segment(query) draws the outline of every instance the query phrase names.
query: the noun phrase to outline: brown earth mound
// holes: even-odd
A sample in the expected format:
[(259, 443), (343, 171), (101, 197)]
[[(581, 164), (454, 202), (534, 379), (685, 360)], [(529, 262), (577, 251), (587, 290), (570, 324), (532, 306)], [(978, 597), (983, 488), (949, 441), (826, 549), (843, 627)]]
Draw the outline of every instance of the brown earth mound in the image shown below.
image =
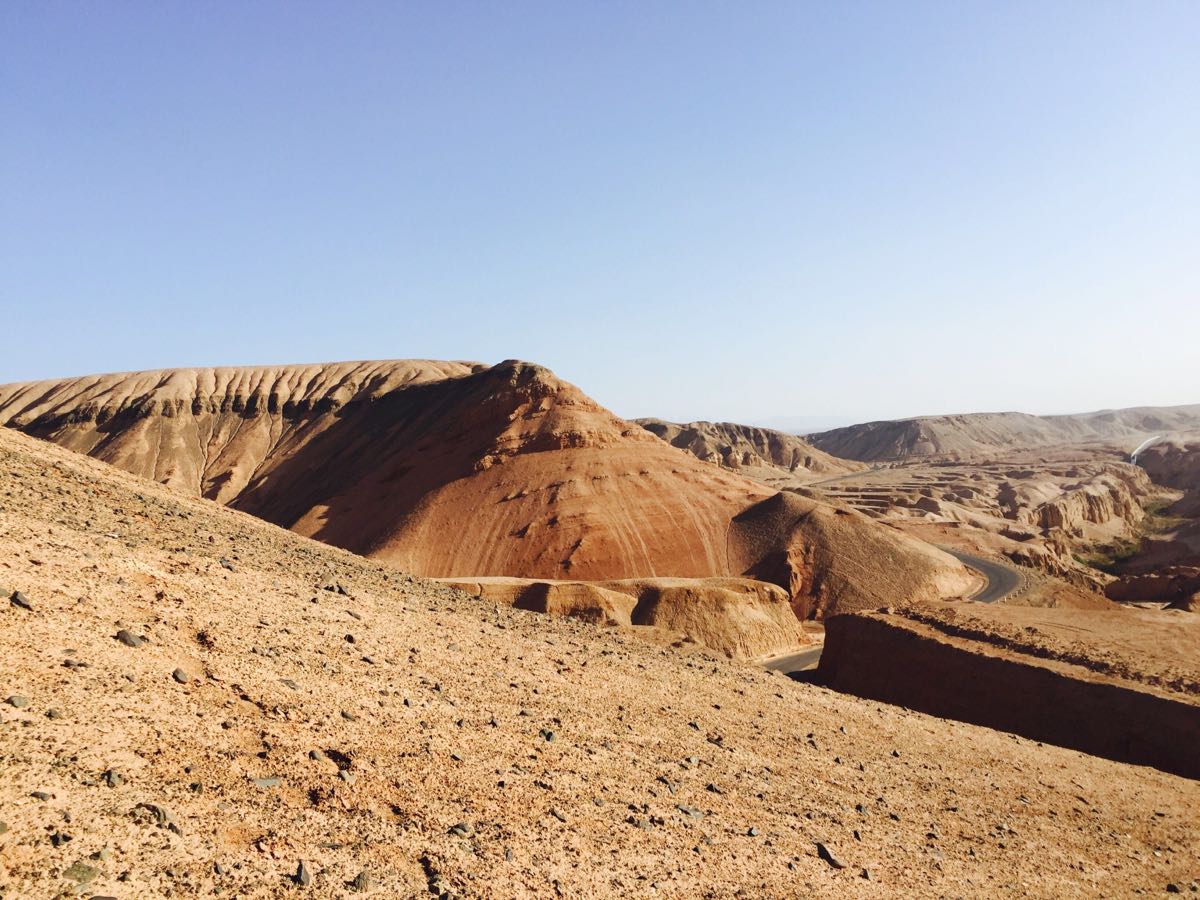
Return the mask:
[(786, 586), (798, 618), (824, 618), (844, 612), (888, 606), (888, 597), (904, 597), (907, 604), (963, 595), (974, 587), (973, 577), (958, 563), (947, 565), (948, 554), (887, 526), (865, 527), (873, 522), (855, 511), (837, 508), (795, 493), (782, 491), (750, 507), (735, 518), (730, 529), (730, 545), (736, 568), (754, 578)]
[(859, 517), (839, 530), (813, 532), (821, 546), (795, 545), (808, 535), (802, 530), (782, 529), (777, 547), (743, 540), (730, 521), (772, 494), (766, 487), (680, 452), (638, 426), (620, 419), (541, 366), (512, 361), (493, 366), (412, 361), (266, 369), (186, 370), (46, 382), (0, 388), (0, 421), (155, 479), (223, 502), (299, 533), (430, 576), (495, 576), (602, 581), (622, 578), (739, 576), (762, 569), (763, 559), (795, 559), (806, 568), (794, 575), (774, 565), (775, 583), (790, 590), (798, 608), (832, 612), (838, 599), (860, 606), (878, 600), (877, 566), (845, 575), (825, 600), (811, 604), (802, 592), (825, 582), (825, 564), (839, 555), (832, 539), (877, 547), (889, 570), (902, 574), (882, 602), (906, 603), (956, 590), (970, 578), (956, 560), (912, 543)]
[(637, 423), (672, 445), (688, 452), (702, 460), (736, 470), (747, 477), (778, 487), (832, 477), (864, 469), (864, 465), (855, 461), (838, 459), (817, 449), (798, 436), (770, 429), (731, 423), (696, 422), (680, 424), (654, 419), (635, 419)]
[(792, 650), (807, 642), (791, 607), (789, 595), (782, 588), (755, 580), (735, 578), (687, 579), (666, 578), (587, 582), (489, 578), (485, 579), (444, 579), (445, 583), (484, 600), (557, 616), (570, 616), (598, 624), (649, 627), (680, 634), (685, 642), (699, 643), (733, 658), (755, 659)]
[(1070, 415), (1036, 416), (1017, 412), (981, 413), (879, 421), (840, 428), (807, 436), (812, 445), (837, 457), (865, 461), (897, 461), (915, 457), (970, 458), (993, 455), (1018, 449), (1096, 443), (1121, 443), (1130, 453), (1144, 438), (1200, 428), (1200, 404), (1172, 407), (1143, 407)]
[(832, 693), (704, 654), (655, 647), (624, 632), (494, 606), (53, 447), (0, 429), (0, 581), (20, 595), (0, 598), (0, 892), (3, 896), (228, 897), (617, 897), (1120, 896), (1187, 885), (1197, 875), (1198, 783)]

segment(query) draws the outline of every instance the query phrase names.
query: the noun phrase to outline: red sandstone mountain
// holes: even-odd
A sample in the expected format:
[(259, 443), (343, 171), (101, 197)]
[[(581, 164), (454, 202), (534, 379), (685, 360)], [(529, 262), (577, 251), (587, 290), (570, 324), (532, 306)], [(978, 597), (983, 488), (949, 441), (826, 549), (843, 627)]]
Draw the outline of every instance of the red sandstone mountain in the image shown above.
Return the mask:
[(511, 360), (492, 367), (456, 362), (396, 361), (303, 366), (182, 370), (87, 377), (0, 387), (0, 422), (308, 535), (423, 575), (605, 580), (662, 576), (699, 578), (748, 574), (787, 588), (798, 614), (906, 602), (960, 593), (970, 582), (953, 558), (876, 523), (791, 494), (774, 497), (765, 486), (700, 461), (612, 414), (544, 368)]

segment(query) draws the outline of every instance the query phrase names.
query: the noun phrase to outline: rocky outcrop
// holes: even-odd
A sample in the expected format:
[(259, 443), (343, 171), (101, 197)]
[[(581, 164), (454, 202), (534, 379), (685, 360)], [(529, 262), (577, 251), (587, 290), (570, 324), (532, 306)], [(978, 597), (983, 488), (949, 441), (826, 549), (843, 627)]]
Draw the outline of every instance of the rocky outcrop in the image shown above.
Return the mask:
[(1200, 442), (1174, 441), (1154, 445), (1139, 454), (1137, 463), (1145, 470), (1152, 481), (1157, 484), (1184, 491), (1184, 496), (1177, 501), (1170, 510), (1172, 514), (1192, 518), (1200, 518)]
[(1132, 680), (1100, 675), (1086, 657), (1073, 662), (1025, 652), (990, 636), (879, 612), (840, 616), (828, 622), (817, 679), (835, 690), (924, 712), (934, 716), (979, 724), (1119, 761), (1151, 766), (1191, 778), (1200, 778), (1200, 710), (1195, 689), (1165, 690)]
[(1140, 522), (1144, 515), (1142, 501), (1152, 495), (1152, 486), (1149, 479), (1139, 470), (1130, 466), (1113, 467), (1079, 485), (1066, 487), (1061, 495), (1032, 509), (1030, 513), (1030, 521), (1042, 530), (1060, 529), (1069, 533), (1079, 533), (1088, 524), (1105, 525), (1116, 522), (1123, 530)]
[(806, 643), (785, 591), (776, 586), (748, 579), (728, 578), (694, 579), (636, 579), (589, 583), (566, 581), (489, 578), (485, 579), (444, 579), (445, 583), (491, 602), (557, 616), (565, 616), (605, 625), (646, 627), (683, 635), (685, 640), (693, 641), (734, 658), (752, 659), (784, 652)]
[(680, 424), (654, 419), (636, 419), (637, 423), (673, 446), (686, 451), (702, 460), (743, 472), (753, 478), (755, 469), (777, 470), (780, 474), (809, 477), (831, 477), (864, 469), (865, 465), (849, 460), (838, 459), (815, 448), (800, 437), (775, 430), (732, 423), (695, 422)]
[(1105, 593), (1109, 599), (1121, 602), (1143, 602), (1164, 603), (1176, 609), (1193, 609), (1200, 601), (1200, 566), (1171, 566), (1146, 574), (1125, 576), (1106, 586)]

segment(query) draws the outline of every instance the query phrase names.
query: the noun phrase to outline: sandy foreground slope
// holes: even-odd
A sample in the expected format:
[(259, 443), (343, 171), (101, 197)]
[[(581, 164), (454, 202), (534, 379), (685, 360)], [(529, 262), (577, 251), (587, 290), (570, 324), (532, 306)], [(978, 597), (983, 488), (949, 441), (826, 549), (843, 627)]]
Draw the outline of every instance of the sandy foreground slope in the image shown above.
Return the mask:
[[(486, 604), (12, 432), (0, 429), (0, 582), (22, 595), (1, 603), (0, 732), (0, 896), (329, 896), (472, 897), (1119, 896), (1188, 886), (1200, 873), (1200, 783), (803, 686), (750, 667), (639, 640), (630, 633)], [(122, 629), (148, 640), (134, 648), (114, 639)], [(819, 840), (844, 869), (819, 856)]]

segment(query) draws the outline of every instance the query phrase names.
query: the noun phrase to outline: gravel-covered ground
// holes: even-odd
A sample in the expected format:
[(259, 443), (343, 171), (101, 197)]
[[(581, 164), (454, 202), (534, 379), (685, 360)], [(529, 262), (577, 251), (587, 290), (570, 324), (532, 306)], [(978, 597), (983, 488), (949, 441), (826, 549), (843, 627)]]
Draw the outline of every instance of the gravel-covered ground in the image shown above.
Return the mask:
[(663, 646), (631, 633), (495, 607), (0, 428), (0, 816), (0, 897), (325, 896), (475, 897), (1118, 896), (1190, 888), (1200, 873), (1200, 788), (1195, 782), (844, 696), (685, 648)]

